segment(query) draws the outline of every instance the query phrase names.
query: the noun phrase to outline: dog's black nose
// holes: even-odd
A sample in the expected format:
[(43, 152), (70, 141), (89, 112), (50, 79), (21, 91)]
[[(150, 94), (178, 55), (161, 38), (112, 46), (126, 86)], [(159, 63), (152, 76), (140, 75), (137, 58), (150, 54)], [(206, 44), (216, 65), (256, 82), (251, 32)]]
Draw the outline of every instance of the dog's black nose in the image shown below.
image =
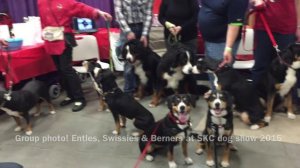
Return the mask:
[(216, 108), (220, 108), (220, 103), (217, 103), (215, 104)]
[(181, 112), (185, 110), (185, 106), (180, 106), (180, 110)]
[(193, 70), (193, 68), (190, 68), (188, 72), (190, 73), (188, 74), (191, 74)]

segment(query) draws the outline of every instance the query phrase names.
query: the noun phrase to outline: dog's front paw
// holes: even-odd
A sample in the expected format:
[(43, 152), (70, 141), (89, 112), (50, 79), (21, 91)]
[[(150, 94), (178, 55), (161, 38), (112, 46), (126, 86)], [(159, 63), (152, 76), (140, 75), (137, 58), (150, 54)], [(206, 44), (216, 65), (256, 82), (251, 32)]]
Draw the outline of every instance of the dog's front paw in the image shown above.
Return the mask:
[(203, 154), (203, 149), (202, 148), (198, 148), (195, 153), (199, 155)]
[(33, 132), (30, 130), (25, 132), (27, 136), (28, 134), (28, 136), (32, 135)]
[(125, 126), (127, 125), (122, 122), (120, 122), (120, 126), (123, 128), (127, 127)]
[(18, 132), (22, 130), (22, 127), (21, 126), (17, 126), (14, 130), (16, 132)]
[(50, 114), (56, 114), (56, 111), (52, 110), (51, 112), (50, 110)]
[(168, 164), (169, 164), (169, 168), (177, 168), (177, 164), (173, 161), (169, 161)]
[(115, 135), (119, 135), (119, 132), (116, 130), (115, 130), (111, 132), (113, 133), (111, 134)]
[(292, 113), (287, 113), (287, 117), (290, 119), (296, 119), (296, 115)]
[(212, 160), (208, 160), (207, 159), (206, 164), (211, 167), (215, 165), (215, 162)]
[(260, 128), (259, 125), (255, 124), (253, 125), (251, 125), (250, 128), (252, 130), (256, 130)]
[(193, 161), (190, 157), (186, 157), (185, 159), (185, 163), (188, 165), (192, 165), (193, 163)]
[(269, 123), (271, 120), (271, 116), (265, 116), (264, 119), (265, 122)]
[(221, 164), (221, 166), (225, 168), (230, 166), (229, 162), (227, 161), (222, 161)]
[(148, 154), (145, 156), (145, 158), (147, 161), (151, 162), (155, 159), (154, 158), (152, 155)]
[(139, 137), (140, 135), (140, 133), (136, 131), (134, 132), (133, 132), (130, 134), (134, 137)]
[(150, 108), (155, 108), (157, 106), (155, 104), (151, 103), (149, 105)]

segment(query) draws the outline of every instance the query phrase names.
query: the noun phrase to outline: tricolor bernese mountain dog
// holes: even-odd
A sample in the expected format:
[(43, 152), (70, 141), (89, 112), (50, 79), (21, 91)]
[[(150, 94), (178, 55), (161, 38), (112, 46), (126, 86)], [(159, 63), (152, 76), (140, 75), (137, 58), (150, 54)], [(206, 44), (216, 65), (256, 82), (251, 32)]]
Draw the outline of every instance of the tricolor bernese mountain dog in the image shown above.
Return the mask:
[[(165, 147), (168, 149), (168, 163), (170, 168), (176, 168), (177, 166), (174, 160), (173, 151), (174, 146), (181, 142), (182, 146), (183, 154), (185, 158), (185, 164), (193, 164), (192, 159), (188, 155), (187, 147), (188, 143), (187, 139), (188, 134), (188, 130), (190, 129), (191, 124), (190, 117), (190, 113), (193, 106), (195, 106), (195, 99), (188, 94), (177, 94), (169, 96), (167, 101), (169, 112), (164, 118), (158, 121), (153, 125), (149, 125), (148, 128), (140, 137), (139, 143), (140, 151), (147, 150), (146, 160), (150, 161), (154, 161), (154, 152), (156, 148)], [(146, 144), (150, 141), (150, 147)]]
[(24, 118), (26, 122), (25, 132), (28, 136), (32, 134), (32, 128), (31, 117), (29, 113), (32, 108), (36, 106), (36, 113), (33, 115), (38, 116), (40, 113), (40, 105), (42, 101), (44, 101), (48, 104), (49, 110), (51, 114), (55, 114), (55, 111), (50, 99), (48, 86), (43, 82), (36, 80), (32, 80), (25, 84), (23, 88), (22, 89), (17, 91), (13, 91), (10, 93), (6, 91), (0, 91), (0, 109), (4, 111), (9, 115), (13, 117), (16, 122), (17, 126), (14, 131), (20, 131), (24, 128), (22, 128), (22, 123), (21, 119)]
[(137, 91), (135, 95), (136, 98), (141, 99), (144, 95), (145, 90), (151, 94), (153, 93), (156, 94), (159, 82), (156, 70), (161, 58), (158, 54), (153, 51), (150, 47), (144, 47), (142, 42), (140, 40), (134, 39), (133, 39), (124, 44), (122, 51), (122, 55), (123, 59), (125, 59), (134, 66), (134, 72), (137, 77), (138, 81), (137, 80), (138, 86)]
[[(155, 120), (151, 112), (149, 111), (131, 96), (123, 92), (118, 86), (116, 82), (116, 77), (110, 69), (102, 69), (100, 64), (94, 67), (94, 63), (86, 62), (86, 66), (88, 69), (93, 71), (95, 81), (97, 85), (97, 89), (104, 98), (105, 102), (107, 103), (108, 107), (112, 113), (115, 122), (116, 128), (113, 132), (113, 134), (120, 134), (120, 128), (126, 124), (126, 118), (134, 119), (134, 126), (140, 130), (144, 131), (150, 126), (154, 124)], [(120, 120), (120, 116), (122, 120), (122, 124), (121, 126)]]
[(218, 87), (219, 90), (224, 90), (230, 93), (234, 97), (234, 102), (235, 110), (239, 112), (239, 115), (243, 122), (249, 125), (251, 129), (256, 129), (264, 127), (268, 125), (264, 120), (264, 107), (260, 100), (259, 94), (251, 82), (247, 80), (245, 76), (244, 76), (239, 72), (231, 67), (227, 67), (217, 68), (219, 62), (209, 58), (199, 59), (193, 69), (193, 73), (197, 74), (205, 72), (214, 73), (216, 77), (214, 82)]
[(290, 45), (285, 49), (280, 52), (278, 56), (274, 59), (268, 69), (265, 73), (260, 81), (258, 81), (257, 88), (259, 90), (260, 96), (265, 100), (267, 111), (266, 109), (265, 121), (270, 122), (274, 105), (274, 100), (277, 94), (282, 99), (284, 99), (284, 103), (287, 109), (287, 117), (291, 119), (295, 119), (296, 117), (293, 110), (292, 105), (292, 98), (291, 91), (294, 86), (298, 80), (296, 74), (300, 67), (300, 43), (295, 43)]
[(180, 93), (191, 93), (191, 94), (195, 93), (196, 85), (196, 81), (191, 75), (193, 67), (193, 59), (191, 53), (187, 48), (187, 47), (180, 43), (179, 43), (172, 46), (162, 57), (157, 68), (157, 74), (160, 80), (159, 90), (152, 100), (150, 106), (154, 107), (158, 105), (163, 94), (166, 89), (170, 89), (177, 94)]
[(202, 154), (205, 147), (207, 151), (207, 156), (206, 163), (209, 167), (219, 163), (215, 163), (213, 157), (213, 152), (212, 147), (215, 141), (215, 145), (218, 143), (225, 143), (225, 148), (222, 159), (221, 163), (222, 167), (227, 167), (230, 165), (229, 161), (230, 153), (230, 149), (232, 140), (233, 128), (234, 130), (233, 123), (232, 100), (231, 96), (228, 92), (224, 91), (219, 91), (215, 90), (205, 95), (208, 105), (208, 109), (205, 129), (204, 129), (200, 143), (196, 152), (198, 154)]

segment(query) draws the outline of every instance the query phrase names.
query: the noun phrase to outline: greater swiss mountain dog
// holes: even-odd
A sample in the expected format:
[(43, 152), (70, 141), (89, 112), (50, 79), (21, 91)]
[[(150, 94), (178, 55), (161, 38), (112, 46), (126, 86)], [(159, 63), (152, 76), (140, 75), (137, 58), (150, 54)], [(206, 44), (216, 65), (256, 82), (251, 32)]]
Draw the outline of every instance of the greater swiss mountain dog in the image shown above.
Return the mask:
[(265, 117), (265, 122), (270, 122), (274, 105), (274, 99), (277, 94), (280, 97), (285, 99), (285, 105), (287, 108), (287, 116), (291, 119), (295, 119), (296, 117), (292, 108), (292, 101), (291, 90), (299, 79), (298, 80), (296, 74), (300, 67), (300, 43), (296, 43), (289, 45), (286, 49), (279, 53), (279, 55), (274, 59), (269, 68), (265, 73), (260, 81), (258, 81), (257, 89), (259, 90), (266, 103), (267, 111)]
[(49, 109), (49, 110), (51, 114), (55, 114), (55, 111), (50, 99), (48, 88), (46, 84), (40, 81), (36, 80), (32, 80), (25, 84), (25, 85), (21, 90), (17, 91), (13, 91), (10, 93), (6, 91), (0, 91), (0, 109), (6, 112), (6, 113), (14, 118), (17, 124), (15, 131), (21, 131), (22, 129), (21, 119), (23, 118), (26, 120), (26, 124), (25, 131), (27, 135), (31, 135), (32, 133), (32, 125), (29, 112), (32, 108), (36, 106), (37, 108), (35, 115), (36, 116), (38, 116), (40, 112), (40, 106), (41, 100), (47, 102)]
[[(191, 164), (193, 163), (192, 159), (188, 156), (187, 145), (188, 145), (187, 136), (187, 132), (190, 127), (190, 113), (191, 109), (195, 104), (195, 100), (191, 96), (186, 94), (180, 95), (173, 95), (168, 98), (168, 107), (170, 111), (166, 117), (156, 122), (155, 125), (149, 125), (147, 130), (141, 136), (139, 142), (139, 146), (142, 153), (143, 150), (147, 150), (146, 160), (151, 161), (154, 159), (154, 152), (155, 148), (164, 147), (168, 147), (168, 163), (170, 168), (176, 168), (177, 166), (174, 160), (173, 151), (174, 146), (181, 142), (182, 144), (183, 156), (184, 154), (186, 164)], [(150, 141), (150, 147), (146, 144)]]
[(86, 66), (88, 70), (92, 70), (93, 72), (96, 84), (99, 91), (102, 95), (109, 108), (112, 113), (115, 122), (116, 128), (113, 132), (113, 134), (120, 134), (120, 130), (121, 126), (120, 121), (120, 115), (125, 126), (126, 122), (125, 118), (134, 119), (134, 126), (139, 129), (145, 131), (150, 126), (154, 124), (155, 122), (154, 118), (151, 112), (149, 111), (143, 106), (139, 103), (131, 96), (123, 92), (118, 86), (116, 82), (116, 77), (110, 69), (102, 69), (100, 63), (98, 66), (94, 66), (87, 61)]
[(196, 64), (193, 69), (193, 73), (197, 74), (205, 72), (214, 73), (216, 74), (215, 82), (218, 86), (220, 90), (224, 90), (228, 92), (233, 96), (234, 100), (235, 110), (238, 111), (243, 122), (249, 125), (251, 129), (256, 129), (264, 127), (268, 125), (264, 120), (263, 122), (264, 114), (264, 109), (263, 105), (260, 101), (259, 93), (255, 88), (252, 83), (251, 83), (239, 72), (231, 67), (217, 68), (218, 62), (208, 58), (198, 60)]
[(179, 43), (170, 48), (162, 57), (160, 62), (157, 68), (157, 74), (160, 80), (159, 92), (154, 96), (151, 102), (150, 106), (154, 107), (158, 105), (165, 89), (170, 89), (177, 94), (178, 93), (189, 93), (194, 94), (196, 87), (196, 82), (194, 78), (193, 78), (191, 74), (193, 67), (193, 61), (191, 53), (183, 44)]
[(144, 92), (145, 90), (152, 94), (152, 93), (156, 94), (158, 86), (158, 77), (156, 73), (156, 70), (161, 58), (158, 54), (153, 51), (150, 47), (144, 47), (142, 42), (140, 40), (134, 39), (133, 39), (124, 44), (122, 51), (122, 55), (123, 59), (125, 59), (134, 66), (134, 72), (138, 78), (138, 85), (137, 92), (134, 96), (140, 99), (144, 96)]
[(222, 159), (221, 163), (222, 167), (228, 167), (229, 165), (230, 148), (232, 139), (233, 129), (233, 120), (232, 103), (231, 96), (225, 91), (212, 91), (206, 95), (206, 99), (208, 104), (208, 108), (206, 124), (205, 128), (203, 132), (201, 140), (198, 147), (199, 147), (196, 152), (198, 154), (202, 154), (205, 146), (207, 149), (207, 156), (206, 163), (209, 167), (219, 163), (215, 163), (213, 157), (212, 145), (214, 140), (217, 142), (225, 143), (225, 148)]

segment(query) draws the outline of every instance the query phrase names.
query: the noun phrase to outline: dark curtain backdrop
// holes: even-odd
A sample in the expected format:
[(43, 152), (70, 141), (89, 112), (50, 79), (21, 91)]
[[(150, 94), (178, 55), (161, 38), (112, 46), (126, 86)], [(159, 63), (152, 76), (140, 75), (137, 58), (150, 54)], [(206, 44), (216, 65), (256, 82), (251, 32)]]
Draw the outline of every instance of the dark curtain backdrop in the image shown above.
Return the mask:
[[(23, 22), (23, 18), (27, 16), (38, 16), (37, 4), (37, 0), (0, 0), (0, 13), (3, 12), (9, 12), (10, 16), (12, 17), (13, 21), (14, 22), (18, 23), (19, 22)], [(111, 14), (114, 14), (113, 5), (113, 0), (77, 0), (79, 1), (89, 5), (93, 7), (98, 8)], [(97, 25), (100, 27), (105, 27), (105, 22), (101, 19), (100, 18), (98, 22), (97, 20)], [(112, 25), (116, 25), (114, 21)]]

